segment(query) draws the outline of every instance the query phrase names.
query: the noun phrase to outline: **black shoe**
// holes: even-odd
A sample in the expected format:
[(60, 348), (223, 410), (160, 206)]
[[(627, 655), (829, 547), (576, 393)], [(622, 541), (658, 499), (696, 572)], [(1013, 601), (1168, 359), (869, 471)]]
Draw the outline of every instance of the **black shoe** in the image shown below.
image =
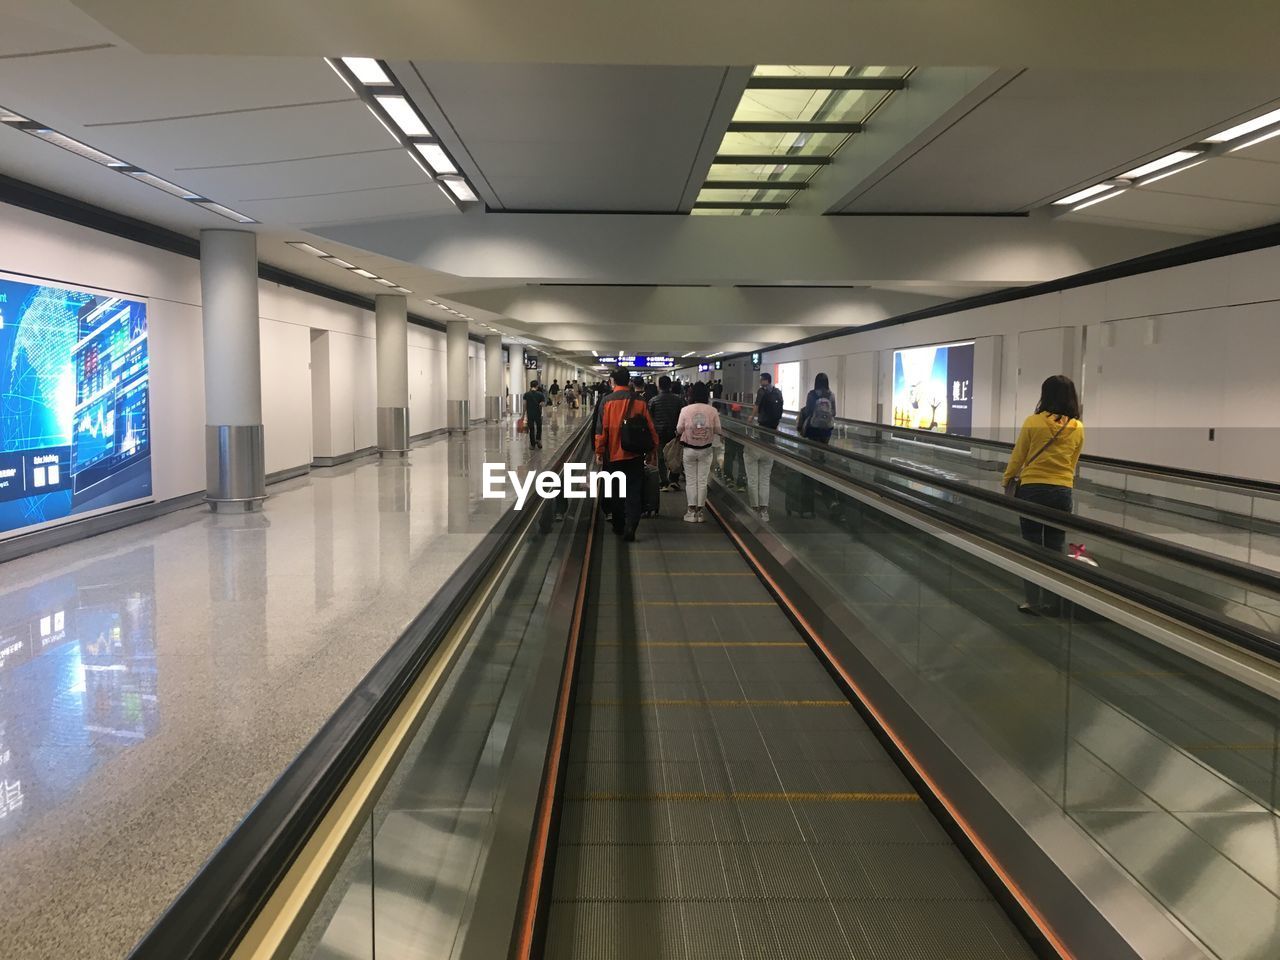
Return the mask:
[(628, 526), (625, 530), (623, 537), (625, 542), (636, 542), (636, 527), (632, 526)]
[(1029, 603), (1024, 602), (1018, 606), (1018, 612), (1031, 616), (1040, 616), (1040, 609)]

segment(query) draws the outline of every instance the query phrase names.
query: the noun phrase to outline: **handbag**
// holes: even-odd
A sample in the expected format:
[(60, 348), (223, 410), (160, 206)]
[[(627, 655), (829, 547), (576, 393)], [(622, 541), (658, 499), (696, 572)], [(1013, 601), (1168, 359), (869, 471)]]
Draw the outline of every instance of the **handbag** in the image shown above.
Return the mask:
[(517, 421), (516, 427), (517, 433), (525, 433), (527, 430), (527, 426), (525, 417), (520, 417)]
[(682, 469), (683, 457), (683, 449), (678, 438), (673, 437), (663, 448), (663, 454), (668, 470), (672, 472), (678, 472)]
[(1005, 485), (1004, 492), (1006, 496), (1015, 497), (1020, 486), (1022, 473), (1054, 443), (1071, 422), (1071, 417), (1067, 420), (1034, 455), (1025, 461), (1014, 478)]

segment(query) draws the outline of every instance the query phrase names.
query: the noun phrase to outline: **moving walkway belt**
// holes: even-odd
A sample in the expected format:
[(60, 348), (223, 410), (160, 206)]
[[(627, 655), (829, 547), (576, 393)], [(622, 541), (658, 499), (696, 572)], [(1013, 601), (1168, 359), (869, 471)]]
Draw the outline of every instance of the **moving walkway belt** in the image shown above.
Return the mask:
[[(586, 609), (567, 753), (542, 948), (529, 951), (548, 960), (668, 957), (874, 957), (1021, 958), (1035, 956), (1023, 936), (736, 547), (714, 521), (699, 525), (667, 522), (643, 524), (641, 542), (629, 545), (599, 534)], [(666, 514), (677, 512), (676, 495), (667, 497)], [(1038, 939), (1033, 925), (1020, 915), (1023, 929)]]

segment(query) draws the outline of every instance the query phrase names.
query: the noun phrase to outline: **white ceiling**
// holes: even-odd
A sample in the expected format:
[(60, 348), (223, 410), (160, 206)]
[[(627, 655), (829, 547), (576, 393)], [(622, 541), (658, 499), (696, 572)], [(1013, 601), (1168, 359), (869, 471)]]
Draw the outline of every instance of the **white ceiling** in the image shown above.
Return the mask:
[(1237, 115), (1261, 113), (1280, 93), (1280, 73), (1237, 73), (1213, 75), (1200, 72), (1034, 69), (1021, 71), (977, 104), (967, 103), (946, 127), (904, 151), (843, 209), (850, 212), (1014, 212), (1032, 209), (1097, 180), (1124, 171), (1225, 126)]
[[(678, 211), (692, 176), (700, 184), (706, 169), (696, 164), (714, 111), (723, 98), (736, 106), (742, 83), (723, 91), (729, 69), (718, 67), (650, 67), (543, 64), (416, 63), (412, 65), (473, 162), (474, 170), (491, 189), (490, 204), (494, 209), (576, 211)], [(712, 132), (717, 145), (722, 129)]]
[(77, 5), (146, 52), (323, 56), (340, 54), (462, 62), (697, 65), (777, 63), (808, 64), (888, 63), (952, 65), (1017, 65), (1134, 70), (1153, 68), (1273, 69), (1280, 8), (1273, 0), (1233, 0), (1228, 6), (1179, 0), (1159, 4), (1088, 0), (1033, 5), (1002, 0), (865, 0), (859, 3), (824, 0), (792, 0), (784, 8), (772, 0), (653, 0), (622, 5), (589, 0), (437, 0), (431, 3), (352, 3), (347, 0), (224, 0), (217, 3), (174, 3), (158, 14), (156, 0), (79, 0)]
[[(1083, 0), (1012, 17), (1008, 0), (924, 0), (869, 17), (867, 5), (795, 0), (781, 30), (777, 6), (719, 0), (622, 6), (575, 1), (449, 0), (433, 4), (351, 3), (334, 0), (228, 0), (158, 6), (151, 0), (1, 0), (0, 103), (256, 218), (263, 261), (369, 297), (386, 289), (294, 250), (285, 241), (302, 239), (414, 290), (410, 308), (444, 320), (453, 316), (423, 302), (436, 298), (510, 333), (556, 339), (566, 349), (749, 349), (1005, 286), (1038, 282), (1171, 246), (1183, 239), (1280, 221), (1280, 141), (1237, 153), (1057, 220), (873, 215), (1025, 211), (1264, 109), (1280, 92), (1272, 46), (1280, 5), (1238, 0), (1232, 18), (1199, 4), (1164, 5), (1156, 31), (1147, 10)], [(777, 217), (686, 217), (679, 215), (700, 181), (752, 63), (852, 63), (960, 64), (960, 69), (924, 68), (862, 135), (845, 147), (851, 162), (822, 171), (827, 187), (806, 192), (819, 205)], [(319, 56), (364, 53), (390, 59), (494, 212), (459, 213)], [(229, 225), (225, 219), (0, 125), (0, 173), (186, 234)], [(856, 284), (860, 290), (743, 289), (750, 284)], [(514, 213), (532, 210), (673, 211), (667, 216)], [(843, 204), (859, 217), (815, 216)], [(526, 287), (552, 281), (613, 287)]]

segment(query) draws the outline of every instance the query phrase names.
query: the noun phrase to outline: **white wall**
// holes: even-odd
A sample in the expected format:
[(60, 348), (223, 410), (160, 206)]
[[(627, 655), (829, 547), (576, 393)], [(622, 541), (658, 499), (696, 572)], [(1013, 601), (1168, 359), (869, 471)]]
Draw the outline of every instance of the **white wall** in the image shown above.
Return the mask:
[(1043, 378), (1065, 372), (1081, 387), (1088, 452), (1153, 463), (1266, 480), (1280, 480), (1280, 248), (1270, 248), (769, 352), (765, 362), (804, 361), (808, 379), (823, 364), (834, 378), (837, 359), (841, 365), (840, 414), (870, 420), (879, 402), (882, 420), (888, 419), (892, 351), (897, 348), (975, 338), (975, 433), (1010, 439), (1021, 421), (1034, 407)]
[[(160, 501), (201, 491), (205, 488), (203, 373), (199, 261), (0, 203), (0, 271), (71, 285), (115, 291), (146, 299), (149, 306), (153, 497)], [(373, 313), (276, 284), (260, 282), (259, 293), (266, 469), (271, 472), (307, 465), (316, 456), (337, 456), (376, 445), (375, 341)], [(411, 430), (418, 434), (445, 426), (444, 334), (411, 324), (409, 337)], [(483, 410), (483, 346), (472, 343), (472, 410)]]

